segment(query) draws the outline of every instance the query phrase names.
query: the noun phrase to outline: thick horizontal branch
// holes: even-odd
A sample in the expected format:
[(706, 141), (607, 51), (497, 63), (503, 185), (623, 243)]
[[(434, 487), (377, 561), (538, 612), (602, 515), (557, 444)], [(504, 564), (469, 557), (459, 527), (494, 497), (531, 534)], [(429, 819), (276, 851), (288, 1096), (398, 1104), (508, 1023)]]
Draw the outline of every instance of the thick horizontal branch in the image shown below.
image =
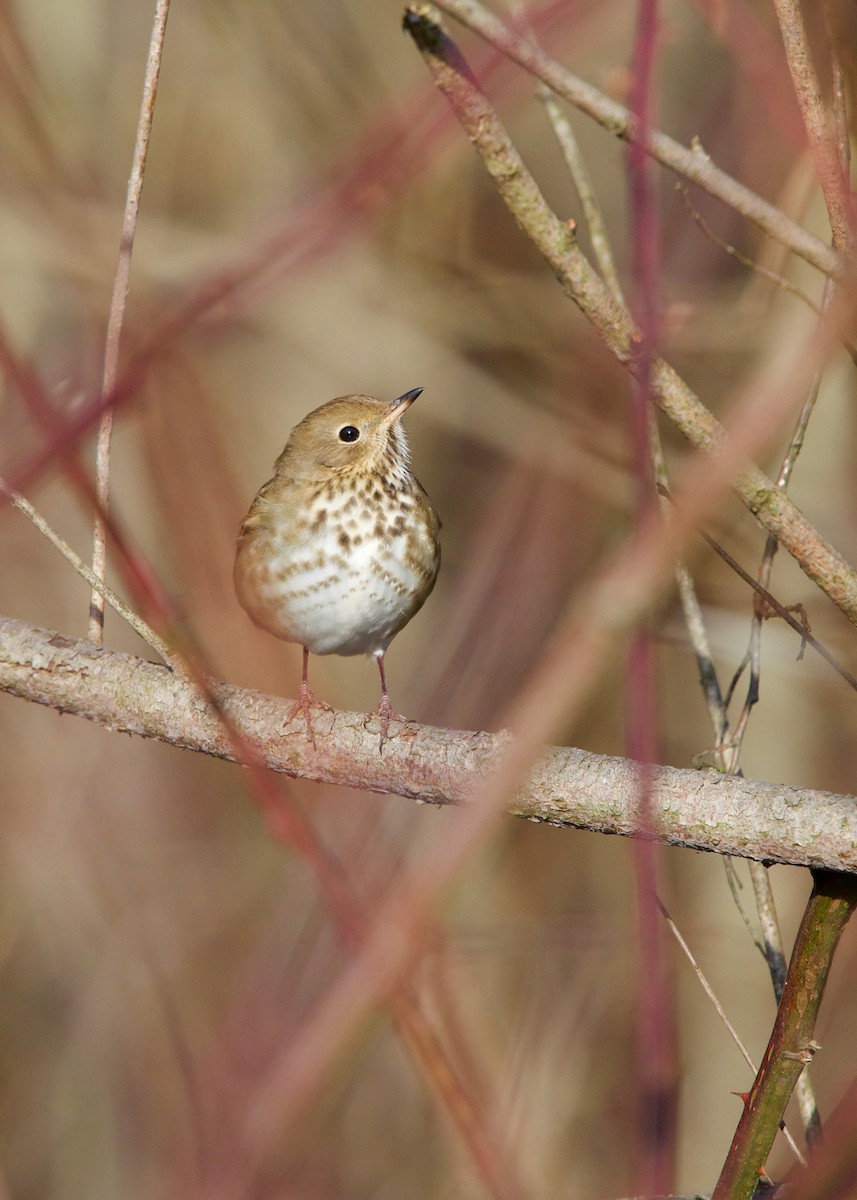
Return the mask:
[[(220, 683), (213, 690), (226, 716), (251, 743), (267, 768), (290, 776), (386, 793), (440, 805), (466, 802), (476, 784), (496, 767), (508, 742), (509, 734), (450, 730), (412, 724), (391, 726), (391, 737), (379, 754), (377, 727), (351, 712), (319, 712), (314, 718), (317, 747), (308, 740), (302, 718), (285, 727), (289, 701)], [(164, 666), (65, 637), (10, 618), (0, 618), (0, 691), (89, 720), (111, 730), (131, 733), (235, 762), (234, 746), (218, 715), (193, 684)], [(857, 798), (760, 782), (704, 771), (657, 767), (653, 776), (653, 823), (662, 842), (767, 861), (857, 872)], [(634, 763), (572, 748), (546, 747), (509, 810), (525, 819), (633, 837), (638, 795)]]

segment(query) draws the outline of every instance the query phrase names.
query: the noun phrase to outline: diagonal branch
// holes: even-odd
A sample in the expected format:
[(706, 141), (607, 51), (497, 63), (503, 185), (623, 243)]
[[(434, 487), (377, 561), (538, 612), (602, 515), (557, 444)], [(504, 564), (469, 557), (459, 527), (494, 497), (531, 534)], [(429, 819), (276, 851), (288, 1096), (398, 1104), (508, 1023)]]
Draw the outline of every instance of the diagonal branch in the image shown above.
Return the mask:
[(762, 1064), (754, 1082), (712, 1200), (751, 1200), (794, 1087), (819, 1046), (814, 1037), (818, 1013), (837, 944), (857, 904), (857, 885), (852, 877), (824, 872), (814, 872), (814, 886), (797, 935), (775, 1023)]
[[(642, 336), (627, 309), (618, 304), (578, 246), (572, 229), (553, 212), (486, 96), (481, 91), (456, 45), (418, 4), (406, 10), (404, 25), (422, 54), (435, 81), (451, 105), (514, 219), (547, 261), (567, 295), (587, 317), (618, 361), (633, 373)], [(756, 466), (735, 463), (741, 472), (732, 489), (765, 529), (776, 537), (806, 573), (853, 622), (857, 625), (857, 573), (827, 541), (820, 537), (794, 503)], [(849, 316), (845, 296), (825, 327), (813, 333), (809, 341), (780, 356), (774, 378), (750, 381), (743, 402), (768, 390), (772, 398), (769, 411), (755, 408), (756, 433), (769, 432), (809, 382), (821, 358), (830, 351), (835, 328)], [(687, 440), (714, 457), (728, 455), (729, 443), (726, 430), (668, 363), (655, 354), (651, 363), (651, 390), (654, 401)]]
[[(377, 738), (358, 713), (336, 712), (316, 717), (321, 754), (306, 738), (302, 721), (285, 728), (289, 701), (220, 683), (215, 692), (226, 715), (256, 748), (266, 768), (291, 776), (395, 795), (439, 805), (464, 803), (502, 761), (511, 741), (508, 734), (451, 730), (409, 724), (397, 728), (379, 756)], [(234, 744), (215, 711), (190, 682), (161, 665), (70, 639), (10, 618), (0, 617), (0, 691), (91, 721), (113, 731), (127, 732), (235, 762)], [(702, 771), (658, 767), (652, 774), (652, 820), (655, 836), (664, 843), (773, 862), (821, 867), (857, 873), (857, 803), (854, 798)], [(547, 747), (508, 808), (513, 815), (557, 825), (630, 836), (637, 834), (637, 780), (634, 763), (571, 748)]]
[[(835, 250), (788, 218), (783, 212), (716, 166), (702, 148), (688, 148), (657, 129), (648, 129), (645, 148), (662, 165), (697, 185), (750, 220), (772, 238), (827, 274), (840, 277), (843, 273), (843, 260)], [(632, 112), (577, 76), (548, 55), (527, 37), (509, 27), (477, 0), (436, 0), (437, 7), (469, 28), (547, 85), (550, 89), (596, 121), (616, 137), (630, 142), (639, 138)]]

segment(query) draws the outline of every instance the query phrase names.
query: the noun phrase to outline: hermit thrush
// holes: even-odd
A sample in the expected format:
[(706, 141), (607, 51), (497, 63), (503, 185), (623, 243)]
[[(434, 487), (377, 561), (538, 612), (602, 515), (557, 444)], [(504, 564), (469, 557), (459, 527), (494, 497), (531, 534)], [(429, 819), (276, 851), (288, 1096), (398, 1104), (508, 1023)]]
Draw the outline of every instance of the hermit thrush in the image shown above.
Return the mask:
[(434, 586), (440, 563), (439, 521), (425, 492), (410, 470), (408, 445), (400, 419), (423, 389), (417, 387), (390, 403), (364, 395), (350, 395), (329, 401), (306, 416), (293, 430), (274, 468), (274, 476), (260, 489), (242, 525), (238, 541), (234, 578), (238, 600), (254, 622), (274, 635), (303, 646), (303, 670), (299, 698), (288, 719), (302, 713), (312, 739), (311, 706), (329, 708), (314, 696), (307, 679), (308, 654), (373, 655), (379, 666), (382, 696), (372, 715), (380, 718), (382, 750), (390, 719), (401, 719), (392, 710), (385, 679), (384, 655), (392, 639), (419, 610)]

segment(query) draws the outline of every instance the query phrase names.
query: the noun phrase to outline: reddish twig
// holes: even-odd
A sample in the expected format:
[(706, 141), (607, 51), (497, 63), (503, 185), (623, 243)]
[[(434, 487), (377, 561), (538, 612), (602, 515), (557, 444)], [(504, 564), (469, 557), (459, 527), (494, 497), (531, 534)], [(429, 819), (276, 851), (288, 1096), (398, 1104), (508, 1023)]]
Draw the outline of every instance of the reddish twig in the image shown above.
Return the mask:
[[(652, 409), (652, 371), (659, 330), (659, 227), (655, 195), (654, 164), (649, 157), (658, 20), (658, 0), (639, 0), (632, 66), (631, 112), (636, 135), (629, 143), (627, 157), (630, 199), (630, 239), (632, 250), (633, 312), (641, 335), (635, 356), (630, 425), (636, 488), (636, 521), (639, 528), (658, 516), (653, 482)], [(674, 994), (669, 980), (662, 925), (658, 915), (659, 872), (657, 847), (649, 836), (635, 841), (634, 852), (639, 956), (636, 1019), (638, 1189), (642, 1196), (655, 1196), (671, 1192), (675, 1165), (677, 1113)], [(651, 765), (657, 760), (655, 669), (651, 632), (645, 623), (635, 632), (628, 660), (628, 755), (638, 763), (639, 826), (646, 833), (652, 829)]]

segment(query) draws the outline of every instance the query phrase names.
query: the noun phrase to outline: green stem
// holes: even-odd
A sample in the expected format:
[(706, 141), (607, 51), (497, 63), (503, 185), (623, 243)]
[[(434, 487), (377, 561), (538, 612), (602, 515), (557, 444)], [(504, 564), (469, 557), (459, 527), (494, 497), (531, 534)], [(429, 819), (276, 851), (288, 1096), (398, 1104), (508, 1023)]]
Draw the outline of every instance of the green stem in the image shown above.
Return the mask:
[(813, 1039), (814, 1028), (832, 960), (840, 937), (857, 903), (857, 878), (840, 873), (815, 871), (813, 890), (806, 907), (794, 947), (773, 1031), (763, 1060), (736, 1131), (712, 1200), (751, 1200), (765, 1164), (791, 1094), (804, 1068), (811, 1060), (817, 1046)]

